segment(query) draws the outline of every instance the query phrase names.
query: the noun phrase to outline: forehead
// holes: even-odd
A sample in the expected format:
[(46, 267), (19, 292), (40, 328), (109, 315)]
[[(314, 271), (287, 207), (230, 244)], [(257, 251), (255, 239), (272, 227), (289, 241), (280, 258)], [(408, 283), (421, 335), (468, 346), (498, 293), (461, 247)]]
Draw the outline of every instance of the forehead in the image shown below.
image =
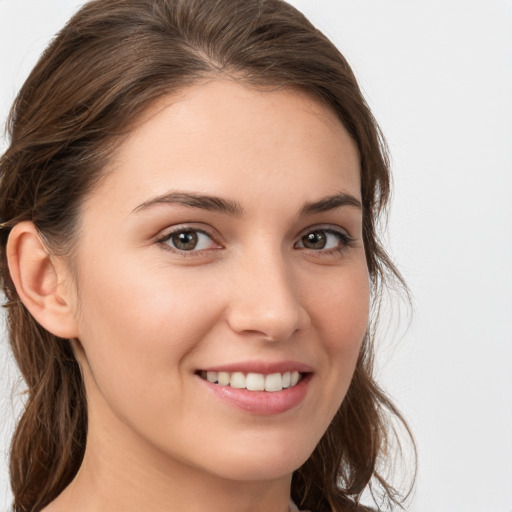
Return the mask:
[(271, 90), (254, 89), (231, 80), (215, 80), (190, 87), (178, 94), (162, 98), (148, 110), (117, 150), (107, 171), (105, 180), (93, 196), (102, 195), (110, 200), (122, 194), (128, 208), (146, 200), (146, 196), (172, 189), (184, 189), (221, 196), (260, 191), (277, 195), (289, 192), (291, 185), (298, 193), (297, 199), (302, 201), (315, 200), (308, 195), (326, 195), (344, 190), (360, 198), (359, 155), (355, 144), (335, 114), (327, 107), (303, 92), (289, 89)]

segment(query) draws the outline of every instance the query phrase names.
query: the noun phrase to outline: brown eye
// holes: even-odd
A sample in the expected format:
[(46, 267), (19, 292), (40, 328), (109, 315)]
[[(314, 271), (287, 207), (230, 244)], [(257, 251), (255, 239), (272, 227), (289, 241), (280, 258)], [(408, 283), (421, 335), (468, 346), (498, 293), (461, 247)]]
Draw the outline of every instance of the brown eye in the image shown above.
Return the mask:
[(352, 243), (352, 239), (346, 232), (332, 228), (327, 228), (325, 229), (316, 229), (308, 232), (300, 238), (296, 245), (297, 248), (326, 252), (339, 250), (341, 251)]
[(197, 232), (193, 231), (183, 231), (172, 234), (169, 240), (176, 249), (187, 251), (190, 251), (195, 249), (198, 243), (198, 236)]
[(201, 251), (215, 249), (221, 249), (222, 247), (215, 242), (209, 234), (202, 230), (189, 227), (180, 227), (170, 232), (159, 240), (158, 243), (165, 245), (170, 249), (176, 253), (189, 253), (193, 254)]
[(319, 250), (324, 249), (327, 243), (327, 237), (325, 231), (315, 231), (305, 235), (301, 238), (302, 246), (309, 249)]

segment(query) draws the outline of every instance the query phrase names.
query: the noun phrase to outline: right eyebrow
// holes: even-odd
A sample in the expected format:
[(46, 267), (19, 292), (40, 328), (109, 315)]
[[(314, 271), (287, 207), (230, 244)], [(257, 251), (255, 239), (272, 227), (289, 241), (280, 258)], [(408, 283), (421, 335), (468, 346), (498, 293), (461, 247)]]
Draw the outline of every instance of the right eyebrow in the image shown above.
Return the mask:
[(235, 201), (214, 196), (185, 192), (172, 191), (156, 197), (144, 202), (135, 208), (131, 213), (136, 213), (161, 204), (172, 204), (202, 209), (209, 211), (218, 212), (235, 216), (240, 216), (244, 213), (241, 205)]

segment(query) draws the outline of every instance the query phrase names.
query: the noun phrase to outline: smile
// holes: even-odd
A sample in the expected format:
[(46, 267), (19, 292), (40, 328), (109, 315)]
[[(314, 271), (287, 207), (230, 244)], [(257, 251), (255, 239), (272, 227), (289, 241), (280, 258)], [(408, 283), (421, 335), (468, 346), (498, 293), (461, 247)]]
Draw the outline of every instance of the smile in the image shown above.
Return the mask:
[(200, 371), (199, 376), (203, 379), (208, 381), (208, 382), (237, 389), (245, 389), (251, 391), (259, 391), (276, 392), (296, 386), (302, 380), (303, 374), (297, 371), (290, 371), (282, 373), (270, 373), (272, 374), (214, 371)]

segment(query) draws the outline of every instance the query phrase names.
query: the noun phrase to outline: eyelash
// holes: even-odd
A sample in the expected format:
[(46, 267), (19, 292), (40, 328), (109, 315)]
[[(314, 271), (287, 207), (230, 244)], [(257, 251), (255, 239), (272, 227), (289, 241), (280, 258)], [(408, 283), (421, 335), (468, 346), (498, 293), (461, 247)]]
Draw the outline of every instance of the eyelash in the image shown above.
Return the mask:
[[(344, 252), (347, 248), (352, 247), (355, 240), (343, 230), (330, 227), (314, 226), (304, 231), (299, 237), (299, 241), (294, 244), (295, 248), (301, 250), (308, 250), (319, 254), (326, 255), (339, 254)], [(167, 233), (155, 241), (166, 250), (170, 251), (183, 257), (195, 257), (203, 255), (207, 251), (212, 249), (189, 250), (179, 249), (170, 245), (169, 241), (175, 236), (181, 233), (193, 233), (207, 236), (211, 239), (212, 243), (218, 245), (214, 250), (222, 247), (215, 239), (213, 235), (206, 230), (184, 225)], [(339, 246), (325, 250), (321, 249), (317, 250), (306, 247), (297, 247), (297, 243), (302, 243), (306, 236), (315, 233), (321, 233), (333, 235), (339, 239)]]
[[(331, 227), (315, 226), (312, 228), (308, 228), (299, 238), (299, 242), (302, 242), (304, 238), (308, 235), (316, 233), (321, 233), (333, 235), (339, 240), (339, 246), (329, 249), (319, 250), (309, 249), (314, 252), (324, 255), (333, 255), (343, 253), (348, 248), (353, 247), (355, 240), (345, 231)], [(307, 247), (298, 247), (302, 250), (308, 250)]]
[(194, 233), (204, 235), (210, 238), (213, 244), (218, 245), (217, 249), (222, 247), (216, 241), (214, 236), (206, 230), (184, 225), (167, 233), (155, 241), (166, 250), (170, 251), (183, 257), (195, 257), (204, 255), (204, 252), (213, 249), (189, 250), (184, 250), (171, 246), (169, 242), (171, 241), (172, 237), (180, 234), (181, 233)]

